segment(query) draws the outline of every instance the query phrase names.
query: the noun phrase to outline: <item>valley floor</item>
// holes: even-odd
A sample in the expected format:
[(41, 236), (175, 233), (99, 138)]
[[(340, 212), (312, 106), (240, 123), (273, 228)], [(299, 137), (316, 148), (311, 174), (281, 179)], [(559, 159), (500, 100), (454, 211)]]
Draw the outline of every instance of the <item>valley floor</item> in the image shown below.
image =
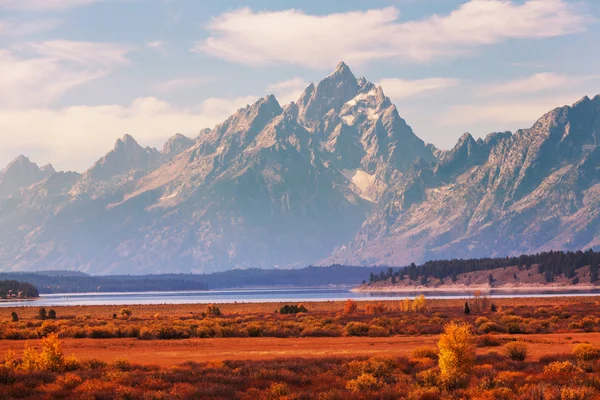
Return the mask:
[[(400, 336), (379, 338), (359, 337), (324, 338), (223, 338), (143, 341), (129, 338), (119, 339), (62, 339), (63, 350), (66, 355), (73, 355), (81, 360), (93, 359), (111, 363), (118, 359), (125, 358), (137, 364), (166, 367), (189, 362), (203, 362), (237, 360), (262, 360), (296, 358), (314, 358), (337, 357), (344, 358), (382, 356), (409, 357), (415, 349), (423, 346), (435, 348), (440, 335), (428, 335), (426, 336)], [(572, 333), (513, 335), (497, 335), (499, 341), (507, 343), (514, 340), (527, 342), (529, 350), (529, 360), (538, 361), (540, 357), (563, 353), (570, 353), (576, 344), (584, 342), (600, 347), (600, 333), (594, 333)], [(10, 349), (14, 350), (18, 359), (23, 355), (22, 343), (9, 340), (0, 340), (0, 355)], [(501, 350), (497, 347), (478, 348), (478, 355)], [(29, 343), (36, 345), (36, 340)]]
[[(42, 310), (37, 307), (11, 307), (0, 311), (0, 399), (217, 399), (264, 400), (337, 399), (484, 400), (562, 400), (566, 399), (591, 400), (600, 398), (600, 297), (490, 298), (466, 295), (461, 299), (430, 299), (419, 297), (413, 300), (324, 302), (297, 304), (256, 303), (207, 305), (203, 304), (117, 306), (71, 306)], [(459, 370), (446, 362), (449, 352), (459, 355), (465, 366)], [(451, 333), (453, 329), (463, 329), (459, 335)]]

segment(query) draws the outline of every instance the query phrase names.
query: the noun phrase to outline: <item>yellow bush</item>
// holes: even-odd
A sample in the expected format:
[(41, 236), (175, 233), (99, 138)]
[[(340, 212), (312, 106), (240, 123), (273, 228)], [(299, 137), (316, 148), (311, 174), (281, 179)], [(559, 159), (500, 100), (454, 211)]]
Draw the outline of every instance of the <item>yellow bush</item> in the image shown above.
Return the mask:
[(67, 371), (73, 371), (78, 369), (81, 368), (81, 364), (79, 360), (73, 355), (66, 357), (64, 361), (64, 369)]
[(426, 387), (437, 387), (438, 383), (438, 379), (439, 371), (434, 368), (423, 371), (416, 374), (416, 379), (419, 385)]
[(290, 391), (288, 387), (285, 383), (273, 383), (269, 388), (267, 392), (267, 399), (272, 400), (277, 400), (286, 398), (290, 393)]
[(17, 364), (14, 351), (10, 350), (9, 348), (5, 353), (4, 361), (1, 365), (5, 368), (10, 369), (8, 370), (13, 370), (16, 368)]
[(62, 345), (56, 333), (52, 333), (41, 340), (42, 351), (38, 354), (37, 350), (26, 343), (23, 356), (23, 361), (21, 367), (25, 370), (31, 371), (36, 370), (43, 370), (60, 371), (64, 369), (64, 357), (62, 349)]
[(528, 350), (526, 343), (516, 342), (512, 342), (505, 345), (504, 347), (507, 357), (514, 361), (524, 361), (527, 356)]
[(367, 373), (363, 373), (356, 378), (356, 379), (348, 381), (346, 388), (351, 391), (357, 393), (361, 392), (377, 390), (383, 386), (383, 382), (381, 381), (371, 374)]
[(506, 387), (512, 389), (519, 387), (521, 382), (525, 380), (526, 376), (523, 372), (507, 371), (501, 371), (495, 376), (494, 380), (497, 386), (502, 387)]
[(548, 365), (544, 368), (544, 372), (551, 373), (572, 373), (578, 371), (578, 368), (573, 364), (569, 361), (560, 362), (559, 360)]
[(366, 305), (365, 310), (367, 314), (378, 314), (383, 313), (388, 311), (387, 307), (384, 303), (378, 302), (376, 303), (370, 303)]
[(434, 348), (421, 346), (422, 347), (416, 347), (412, 352), (412, 357), (417, 359), (420, 358), (428, 358), (434, 360), (438, 360), (438, 354), (437, 349)]
[(56, 383), (60, 385), (63, 389), (67, 389), (69, 390), (73, 389), (78, 386), (83, 382), (82, 378), (76, 374), (72, 373), (66, 373), (65, 375), (61, 375), (57, 377)]
[(470, 326), (466, 324), (462, 323), (461, 324), (453, 322), (445, 326), (444, 332), (441, 337), (438, 343), (439, 351), (439, 365), (442, 377), (446, 382), (455, 383), (463, 379), (472, 369), (475, 359), (475, 352), (476, 348), (473, 334)]
[(572, 353), (578, 361), (592, 361), (597, 360), (600, 356), (600, 349), (597, 348), (589, 344), (581, 343), (574, 347)]
[(415, 298), (413, 302), (413, 311), (419, 313), (424, 313), (427, 311), (428, 307), (427, 301), (424, 295), (422, 293), (420, 296), (416, 297)]
[(400, 302), (400, 310), (404, 312), (424, 313), (428, 311), (428, 304), (427, 300), (423, 294), (418, 296), (413, 300), (405, 299)]
[(593, 389), (586, 387), (577, 387), (573, 388), (569, 387), (565, 387), (561, 389), (560, 398), (562, 400), (590, 400), (595, 398), (595, 392)]
[(28, 371), (32, 371), (40, 369), (39, 356), (38, 352), (28, 343), (24, 345), (24, 349), (21, 366), (22, 369)]
[(405, 299), (400, 302), (400, 310), (404, 312), (411, 312), (412, 310), (412, 304), (411, 300), (407, 299)]
[(346, 314), (351, 314), (357, 311), (357, 304), (354, 300), (350, 299), (348, 299), (345, 304), (343, 312)]

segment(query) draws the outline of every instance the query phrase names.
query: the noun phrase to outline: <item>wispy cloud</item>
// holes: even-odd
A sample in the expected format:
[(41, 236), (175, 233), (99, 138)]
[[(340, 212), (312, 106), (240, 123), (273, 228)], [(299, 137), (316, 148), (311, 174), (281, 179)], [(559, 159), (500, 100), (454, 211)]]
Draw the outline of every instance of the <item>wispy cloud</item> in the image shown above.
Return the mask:
[(492, 123), (498, 131), (502, 130), (513, 129), (513, 127), (520, 127), (531, 126), (536, 120), (549, 111), (561, 105), (568, 105), (572, 104), (584, 96), (581, 94), (568, 94), (570, 95), (552, 96), (546, 96), (525, 100), (508, 99), (499, 101), (491, 101), (484, 103), (456, 105), (449, 108), (439, 117), (439, 124), (442, 126), (458, 126), (471, 125), (483, 123)]
[(10, 96), (0, 96), (0, 108), (12, 108), (33, 107), (47, 105), (58, 99), (66, 92), (72, 88), (107, 75), (120, 66), (129, 63), (127, 56), (130, 49), (119, 44), (80, 42), (59, 40), (39, 42), (25, 42), (8, 49), (0, 49), (0, 93), (10, 93)]
[(56, 19), (43, 19), (27, 21), (22, 21), (14, 19), (6, 19), (4, 20), (0, 20), (0, 37), (9, 37), (11, 38), (27, 36), (52, 30), (58, 27), (62, 22), (62, 20)]
[(160, 40), (155, 40), (157, 41), (151, 41), (146, 43), (146, 48), (154, 50), (163, 53), (167, 52), (166, 51), (166, 45), (164, 41)]
[(511, 81), (496, 84), (484, 86), (478, 89), (478, 93), (484, 96), (490, 95), (525, 94), (564, 88), (570, 89), (574, 86), (579, 85), (591, 79), (598, 78), (598, 76), (572, 76), (548, 72), (543, 73), (539, 73), (523, 78), (518, 79)]
[(0, 8), (17, 10), (32, 11), (62, 10), (77, 6), (81, 6), (99, 2), (105, 0), (0, 0)]
[(378, 82), (378, 85), (382, 87), (387, 96), (395, 100), (399, 100), (418, 95), (423, 93), (437, 91), (452, 87), (458, 86), (461, 81), (457, 79), (449, 78), (441, 78), (438, 77), (415, 80), (408, 80), (392, 78), (388, 79), (383, 79)]
[(185, 88), (196, 87), (212, 82), (222, 79), (221, 77), (200, 77), (191, 76), (187, 77), (181, 77), (157, 83), (154, 88), (159, 92), (163, 93), (170, 92), (180, 89)]
[(216, 125), (238, 109), (255, 101), (256, 97), (220, 98), (208, 98), (195, 107), (179, 108), (154, 97), (138, 98), (127, 105), (75, 106), (58, 109), (40, 108), (21, 110), (0, 110), (0, 132), (11, 132), (4, 137), (0, 151), (0, 159), (6, 163), (20, 152), (25, 151), (41, 164), (51, 162), (58, 168), (84, 170), (111, 148), (116, 138), (130, 132), (143, 145), (160, 145), (176, 131), (191, 137), (196, 136), (200, 129)]
[(337, 13), (325, 15), (311, 15), (296, 9), (271, 12), (258, 12), (245, 8), (223, 14), (213, 19), (207, 27), (212, 35), (195, 46), (193, 50), (205, 52), (219, 58), (251, 65), (287, 63), (317, 68), (334, 64), (341, 59), (354, 64), (389, 58), (420, 62), (465, 53), (482, 46), (503, 42), (510, 39), (537, 38), (553, 37), (585, 31), (589, 19), (581, 5), (561, 0), (528, 0), (523, 3), (505, 0), (470, 0), (448, 15), (434, 15), (425, 19), (406, 22), (399, 22), (400, 11), (394, 7), (356, 12)]

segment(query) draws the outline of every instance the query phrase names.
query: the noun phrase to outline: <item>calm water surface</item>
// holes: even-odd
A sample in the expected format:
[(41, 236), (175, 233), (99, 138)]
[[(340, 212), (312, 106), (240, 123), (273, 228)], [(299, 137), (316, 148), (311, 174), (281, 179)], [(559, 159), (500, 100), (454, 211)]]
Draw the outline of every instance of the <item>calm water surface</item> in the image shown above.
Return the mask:
[[(287, 301), (292, 302), (331, 301), (348, 299), (365, 300), (384, 300), (408, 298), (412, 298), (421, 293), (417, 291), (408, 293), (358, 293), (350, 292), (350, 288), (286, 288), (284, 289), (244, 289), (174, 292), (142, 292), (120, 293), (82, 293), (42, 295), (40, 300), (15, 303), (0, 303), (0, 307), (31, 306), (59, 306), (159, 304), (227, 303), (240, 302), (278, 302)], [(600, 295), (600, 290), (592, 291), (566, 291), (558, 292), (554, 291), (516, 292), (491, 292), (490, 297), (499, 298), (526, 297), (581, 296), (595, 296)], [(471, 290), (462, 292), (445, 292), (425, 293), (427, 298), (438, 299), (464, 298), (472, 296)]]

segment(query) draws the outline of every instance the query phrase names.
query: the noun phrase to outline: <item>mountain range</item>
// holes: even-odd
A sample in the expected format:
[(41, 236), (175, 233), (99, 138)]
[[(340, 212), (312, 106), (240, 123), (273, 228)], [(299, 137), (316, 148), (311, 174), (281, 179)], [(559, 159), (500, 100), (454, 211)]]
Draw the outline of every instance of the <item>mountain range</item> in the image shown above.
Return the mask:
[(50, 165), (41, 168), (22, 155), (0, 172), (0, 271), (74, 269), (96, 274), (187, 272), (207, 272), (246, 267), (286, 267), (312, 264), (401, 265), (433, 259), (502, 256), (550, 250), (600, 249), (600, 95), (549, 111), (529, 129), (489, 134), (484, 140), (464, 134), (452, 150), (440, 150), (418, 138), (383, 91), (364, 78), (356, 78), (345, 63), (340, 63), (333, 73), (317, 84), (308, 86), (297, 101), (283, 106), (271, 95), (241, 109), (213, 129), (205, 129), (194, 139), (178, 134), (170, 138), (161, 150), (140, 146), (130, 134), (116, 141), (114, 148), (83, 173), (55, 171)]

